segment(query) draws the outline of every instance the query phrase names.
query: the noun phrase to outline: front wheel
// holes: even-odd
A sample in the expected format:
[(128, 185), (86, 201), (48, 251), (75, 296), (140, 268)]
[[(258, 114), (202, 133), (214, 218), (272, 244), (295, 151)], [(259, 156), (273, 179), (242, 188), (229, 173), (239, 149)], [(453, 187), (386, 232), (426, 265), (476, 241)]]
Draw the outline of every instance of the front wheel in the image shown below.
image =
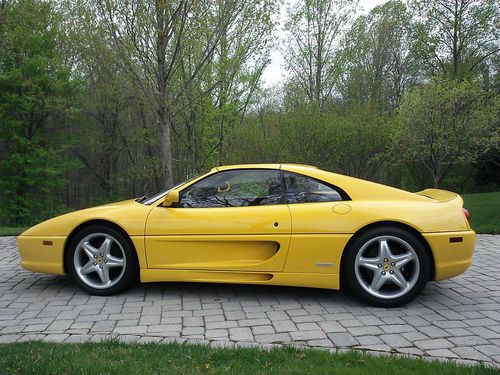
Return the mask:
[(412, 300), (422, 291), (430, 277), (430, 261), (424, 245), (413, 235), (399, 228), (384, 227), (374, 229), (357, 238), (349, 248), (343, 272), (348, 286), (359, 298), (372, 305), (380, 307), (395, 307), (403, 305)]
[(137, 279), (137, 261), (132, 248), (126, 238), (120, 233), (112, 228), (97, 226), (93, 226), (83, 230), (74, 237), (66, 254), (65, 262), (69, 274), (81, 288), (91, 294), (104, 296), (118, 293), (130, 287)]

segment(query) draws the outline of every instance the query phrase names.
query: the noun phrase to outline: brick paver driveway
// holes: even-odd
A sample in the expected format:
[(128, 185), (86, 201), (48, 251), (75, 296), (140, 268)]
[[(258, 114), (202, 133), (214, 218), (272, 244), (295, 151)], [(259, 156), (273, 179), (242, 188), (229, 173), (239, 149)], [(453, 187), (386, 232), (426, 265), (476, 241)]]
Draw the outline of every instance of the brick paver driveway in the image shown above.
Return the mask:
[(217, 345), (293, 344), (332, 348), (352, 348), (382, 352), (391, 352), (463, 360), (472, 360), (500, 364), (500, 236), (483, 235), (478, 237), (478, 244), (472, 267), (463, 275), (447, 281), (429, 283), (422, 296), (404, 308), (386, 309), (369, 307), (344, 294), (326, 290), (280, 287), (170, 283), (142, 285), (119, 296), (107, 297), (88, 296), (67, 278), (33, 273), (21, 270), (14, 237), (0, 237), (0, 343), (39, 339), (61, 342), (83, 342), (110, 337), (139, 342), (180, 340), (213, 342)]

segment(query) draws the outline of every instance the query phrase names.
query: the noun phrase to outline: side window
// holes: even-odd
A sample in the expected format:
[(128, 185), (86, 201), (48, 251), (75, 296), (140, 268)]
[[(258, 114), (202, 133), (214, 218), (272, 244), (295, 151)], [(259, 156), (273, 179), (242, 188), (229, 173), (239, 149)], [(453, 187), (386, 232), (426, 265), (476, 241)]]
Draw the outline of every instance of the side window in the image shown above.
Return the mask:
[(283, 198), (280, 180), (280, 174), (278, 170), (269, 170), (250, 169), (246, 170), (236, 170), (219, 172), (206, 178), (182, 191), (180, 197), (180, 206), (186, 208), (234, 207), (278, 204), (282, 203)]
[(284, 171), (283, 175), (285, 183), (286, 195), (285, 193), (287, 203), (299, 203), (322, 202), (340, 201), (342, 198), (341, 194), (331, 187), (313, 178), (298, 174)]

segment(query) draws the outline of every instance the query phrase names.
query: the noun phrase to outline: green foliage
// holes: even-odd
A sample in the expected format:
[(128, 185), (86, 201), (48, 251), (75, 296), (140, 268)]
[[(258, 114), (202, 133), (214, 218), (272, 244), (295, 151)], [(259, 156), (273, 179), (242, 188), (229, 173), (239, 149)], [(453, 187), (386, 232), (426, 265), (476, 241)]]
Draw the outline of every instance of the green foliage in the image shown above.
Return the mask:
[(398, 0), (392, 0), (374, 8), (368, 15), (362, 15), (358, 17), (344, 38), (342, 52), (345, 65), (339, 87), (340, 92), (345, 102), (377, 103), (380, 107), (392, 110), (398, 106), (404, 89), (414, 80), (415, 67), (413, 66), (407, 46), (409, 41), (408, 24), (411, 18), (409, 13), (403, 2)]
[(413, 89), (407, 92), (399, 109), (398, 117), (401, 127), (399, 137), (399, 150), (404, 159), (412, 162), (417, 161), (421, 162), (432, 176), (435, 187), (438, 187), (444, 177), (454, 165), (460, 162), (472, 161), (477, 157), (477, 148), (486, 149), (495, 146), (497, 132), (495, 121), (499, 118), (500, 102), (499, 97), (488, 97), (487, 93), (475, 81), (458, 81), (439, 78), (435, 78), (429, 83)]
[(373, 105), (354, 104), (345, 108), (319, 112), (315, 102), (308, 104), (304, 103), (295, 108), (291, 108), (284, 114), (278, 113), (268, 114), (259, 124), (258, 117), (250, 117), (246, 123), (235, 128), (232, 134), (230, 148), (231, 162), (274, 162), (281, 161), (311, 164), (350, 175), (370, 179), (380, 179), (380, 168), (388, 158), (395, 132), (391, 117), (387, 114), (382, 113)]
[(338, 114), (333, 114), (327, 118), (323, 136), (323, 144), (321, 148), (323, 152), (322, 160), (328, 161), (328, 164), (343, 173), (349, 175), (366, 179), (380, 178), (380, 169), (384, 162), (388, 159), (392, 141), (395, 135), (395, 128), (389, 115), (381, 112), (372, 104), (353, 104)]
[(486, 80), (490, 74), (491, 60), (498, 55), (499, 49), (498, 42), (500, 35), (500, 30), (498, 26), (500, 22), (500, 9), (496, 0), (457, 0), (452, 2), (445, 0), (410, 0), (413, 17), (411, 28), (412, 41), (411, 50), (414, 59), (420, 67), (422, 75), (444, 75), (453, 79), (470, 79), (482, 74)]
[[(290, 162), (313, 164), (331, 170), (414, 190), (437, 184), (456, 191), (478, 191), (499, 190), (500, 152), (498, 8), (493, 0), (456, 0), (456, 13), (445, 0), (427, 1), (389, 0), (365, 14), (358, 12), (357, 1), (301, 0), (287, 7), (283, 41), (274, 33), (281, 1), (265, 0), (219, 2), (187, 0), (171, 2), (92, 0), (0, 0), (0, 223), (24, 226), (65, 210), (137, 196), (165, 188), (165, 183), (184, 180), (221, 163)], [(281, 44), (287, 76), (283, 84), (265, 89), (260, 78), (269, 61), (270, 47)]]
[(342, 70), (343, 61), (337, 47), (338, 43), (342, 36), (342, 32), (351, 19), (357, 8), (358, 0), (303, 0), (288, 6), (287, 13), (287, 19), (285, 23), (286, 39), (286, 44), (282, 49), (285, 59), (285, 63), (295, 87), (309, 101), (315, 102), (320, 110), (324, 109), (325, 105), (330, 102)]
[(23, 1), (18, 3), (8, 4), (0, 34), (2, 39), (3, 50), (0, 54), (0, 134), (4, 146), (1, 151), (0, 170), (0, 194), (2, 201), (0, 212), (3, 221), (13, 225), (26, 224), (43, 217), (54, 209), (54, 205), (60, 202), (53, 193), (62, 185), (61, 173), (69, 166), (63, 155), (64, 147), (59, 143), (62, 118), (71, 107), (71, 97), (74, 87), (70, 78), (70, 71), (64, 63), (64, 58), (59, 51), (59, 46), (64, 40), (60, 15), (54, 11), (49, 3), (37, 1)]

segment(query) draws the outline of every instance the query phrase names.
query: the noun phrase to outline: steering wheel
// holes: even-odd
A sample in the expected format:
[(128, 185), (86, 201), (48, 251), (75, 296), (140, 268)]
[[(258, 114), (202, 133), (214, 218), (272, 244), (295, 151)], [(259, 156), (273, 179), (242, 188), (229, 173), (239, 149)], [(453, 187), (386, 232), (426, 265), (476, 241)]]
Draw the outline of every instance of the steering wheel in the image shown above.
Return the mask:
[(227, 182), (224, 182), (223, 186), (218, 186), (217, 191), (218, 193), (225, 192), (229, 191), (231, 188), (231, 187), (230, 183), (226, 181)]

